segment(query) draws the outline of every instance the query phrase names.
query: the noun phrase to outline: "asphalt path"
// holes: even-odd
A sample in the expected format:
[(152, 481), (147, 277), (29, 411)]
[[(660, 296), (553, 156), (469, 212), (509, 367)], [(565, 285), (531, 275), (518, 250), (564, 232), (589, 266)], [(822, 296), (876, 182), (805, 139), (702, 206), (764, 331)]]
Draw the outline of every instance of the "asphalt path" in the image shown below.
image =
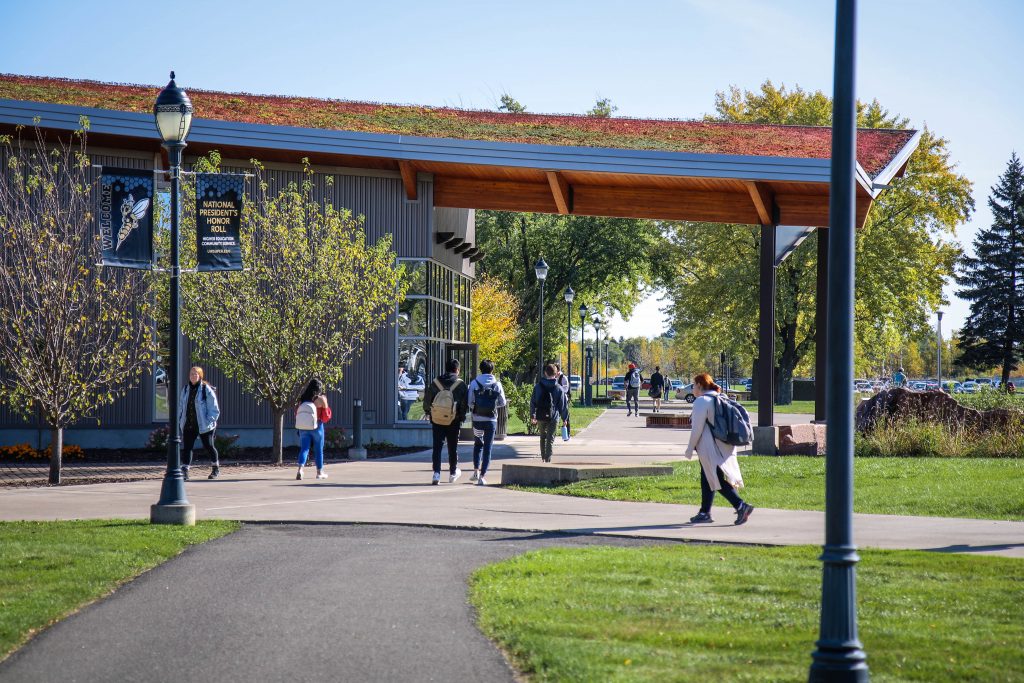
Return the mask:
[(109, 681), (215, 681), (219, 683), (266, 681), (515, 681), (514, 674), (495, 646), (476, 629), (474, 612), (467, 599), (467, 577), (478, 567), (538, 548), (603, 545), (634, 546), (653, 544), (650, 540), (560, 534), (441, 529), (420, 527), (336, 524), (249, 524), (234, 534), (193, 548), (117, 590), (114, 594), (44, 631), (0, 665), (0, 681), (92, 682)]

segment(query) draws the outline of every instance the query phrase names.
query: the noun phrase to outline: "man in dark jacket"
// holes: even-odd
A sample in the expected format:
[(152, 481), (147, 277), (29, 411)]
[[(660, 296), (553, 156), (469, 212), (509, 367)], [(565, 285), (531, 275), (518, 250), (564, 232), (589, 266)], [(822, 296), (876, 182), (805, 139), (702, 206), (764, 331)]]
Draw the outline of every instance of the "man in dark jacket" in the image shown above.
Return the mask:
[(660, 366), (655, 366), (655, 371), (650, 378), (650, 386), (649, 395), (653, 400), (654, 405), (653, 412), (660, 412), (661, 402), (663, 398), (667, 398), (667, 394), (669, 386), (667, 378), (660, 372)]
[[(468, 389), (465, 383), (459, 378), (460, 364), (457, 359), (449, 359), (446, 364), (446, 373), (440, 376), (427, 386), (424, 393), (423, 407), (432, 424), (433, 446), (432, 456), (433, 472), (432, 484), (437, 485), (441, 479), (441, 447), (447, 442), (449, 458), (449, 483), (453, 483), (461, 477), (461, 471), (458, 466), (458, 456), (457, 449), (460, 429), (468, 411)], [(450, 392), (451, 400), (447, 400)]]
[(632, 415), (634, 413), (639, 417), (639, 405), (638, 401), (639, 391), (643, 383), (643, 378), (641, 373), (634, 363), (630, 362), (628, 367), (628, 371), (624, 377), (624, 384), (627, 407), (627, 416)]
[(531, 398), (530, 411), (531, 423), (538, 425), (540, 436), (542, 461), (547, 462), (551, 461), (555, 433), (558, 427), (559, 417), (563, 423), (568, 423), (569, 418), (568, 401), (565, 391), (556, 379), (557, 373), (556, 367), (549, 363), (544, 368), (544, 376), (535, 384)]

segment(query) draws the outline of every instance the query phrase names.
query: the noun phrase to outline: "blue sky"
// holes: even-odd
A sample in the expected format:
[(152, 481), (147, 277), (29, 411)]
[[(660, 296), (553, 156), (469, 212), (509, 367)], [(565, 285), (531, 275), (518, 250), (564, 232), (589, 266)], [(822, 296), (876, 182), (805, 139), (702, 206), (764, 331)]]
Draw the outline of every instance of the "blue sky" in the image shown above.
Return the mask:
[[(733, 85), (754, 90), (765, 80), (832, 92), (833, 5), (825, 0), (673, 0), (627, 3), (601, 0), (486, 2), (277, 2), (79, 3), (51, 0), (18, 3), (2, 0), (4, 39), (0, 44), (0, 72), (162, 85), (172, 67), (184, 87), (494, 109), (501, 92), (510, 92), (533, 112), (585, 112), (597, 97), (609, 97), (626, 116), (698, 118), (712, 110), (715, 92)], [(1024, 153), (1024, 52), (1019, 48), (1024, 6), (1019, 0), (932, 1), (916, 0), (861, 0), (858, 37), (858, 93), (949, 138), (953, 161), (973, 183), (978, 212), (957, 234), (968, 247), (978, 227), (991, 222), (985, 200), (1012, 152)], [(656, 334), (661, 327), (656, 301), (640, 306), (628, 332)], [(945, 329), (960, 326), (968, 311), (950, 287)]]

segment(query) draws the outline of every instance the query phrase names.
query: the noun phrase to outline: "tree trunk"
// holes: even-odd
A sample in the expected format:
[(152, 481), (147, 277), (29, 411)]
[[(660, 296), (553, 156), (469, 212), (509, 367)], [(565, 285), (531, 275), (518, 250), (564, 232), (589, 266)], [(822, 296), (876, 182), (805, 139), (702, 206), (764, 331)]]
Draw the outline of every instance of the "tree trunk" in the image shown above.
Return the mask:
[(283, 437), (285, 409), (273, 409), (273, 426), (272, 453), (275, 462), (279, 465), (283, 463)]
[(782, 350), (776, 371), (775, 405), (790, 405), (792, 401), (792, 379), (795, 368), (799, 360), (796, 339), (797, 331), (796, 322), (783, 325), (781, 330)]
[(52, 486), (60, 484), (61, 478), (62, 452), (62, 446), (63, 432), (62, 428), (51, 428), (51, 451), (49, 477), (49, 482)]

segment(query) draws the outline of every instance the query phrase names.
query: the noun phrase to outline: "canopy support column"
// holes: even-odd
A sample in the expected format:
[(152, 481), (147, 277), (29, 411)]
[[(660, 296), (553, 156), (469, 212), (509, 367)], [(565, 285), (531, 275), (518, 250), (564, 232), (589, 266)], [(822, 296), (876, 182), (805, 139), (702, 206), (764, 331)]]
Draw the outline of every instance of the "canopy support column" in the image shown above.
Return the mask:
[(759, 270), (760, 277), (759, 302), (758, 364), (756, 377), (758, 396), (758, 413), (757, 426), (754, 431), (753, 452), (757, 454), (776, 455), (778, 446), (778, 430), (774, 424), (775, 375), (774, 368), (776, 270), (776, 226), (772, 224), (762, 224), (760, 234), (760, 247)]

